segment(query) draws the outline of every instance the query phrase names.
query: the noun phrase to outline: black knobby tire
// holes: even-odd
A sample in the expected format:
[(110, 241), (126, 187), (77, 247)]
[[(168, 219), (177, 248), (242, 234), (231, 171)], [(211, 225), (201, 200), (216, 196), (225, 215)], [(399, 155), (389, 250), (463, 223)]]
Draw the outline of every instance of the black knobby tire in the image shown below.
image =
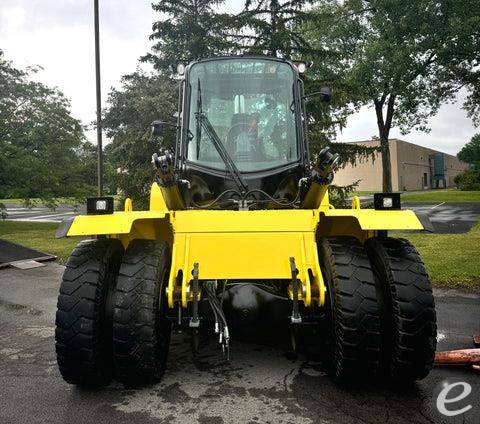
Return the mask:
[(81, 241), (76, 247), (68, 260), (62, 279), (57, 305), (55, 334), (57, 361), (62, 376), (68, 383), (91, 388), (108, 384), (113, 374), (112, 359), (112, 319), (113, 306), (111, 301), (115, 287), (118, 272), (124, 251), (121, 241), (114, 239)]
[(165, 291), (170, 269), (170, 254), (168, 245), (164, 242), (149, 240), (135, 240), (130, 243), (126, 251), (119, 274), (115, 301), (113, 331), (114, 339), (114, 360), (118, 379), (128, 386), (136, 386), (153, 383), (160, 381), (165, 371), (170, 340), (171, 325), (166, 317), (167, 303)]
[(325, 342), (323, 357), (330, 375), (339, 382), (346, 382), (366, 375), (371, 376), (377, 373), (380, 360), (380, 334), (378, 308), (373, 273), (371, 269), (367, 254), (361, 243), (353, 237), (336, 237), (319, 240), (318, 246), (320, 263), (324, 280), (327, 290), (326, 294), (325, 313), (326, 319), (323, 323), (320, 336)]
[(386, 376), (397, 381), (407, 382), (421, 379), (427, 376), (433, 365), (436, 347), (436, 317), (434, 300), (427, 272), (418, 252), (410, 242), (404, 239), (384, 238), (372, 238), (366, 242), (367, 249), (376, 278), (382, 317), (381, 329), (383, 342), (382, 365)]

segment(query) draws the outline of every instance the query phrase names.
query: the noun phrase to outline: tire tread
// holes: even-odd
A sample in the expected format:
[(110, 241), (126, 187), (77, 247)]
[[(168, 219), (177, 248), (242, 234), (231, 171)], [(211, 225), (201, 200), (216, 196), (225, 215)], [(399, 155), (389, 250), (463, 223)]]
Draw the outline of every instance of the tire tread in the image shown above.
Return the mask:
[(380, 358), (380, 333), (375, 286), (373, 275), (365, 249), (359, 241), (352, 237), (336, 237), (320, 240), (320, 249), (325, 262), (321, 265), (330, 267), (333, 274), (334, 300), (334, 339), (335, 346), (330, 371), (335, 379), (339, 381), (346, 381), (352, 378), (377, 372)]
[(115, 302), (113, 332), (114, 360), (118, 379), (128, 386), (135, 386), (157, 382), (161, 380), (165, 370), (170, 337), (170, 324), (162, 319), (163, 307), (160, 303), (162, 284), (162, 274), (169, 269), (169, 249), (167, 243), (150, 240), (139, 240), (132, 241), (127, 249), (119, 274)]
[(57, 303), (55, 341), (57, 360), (60, 372), (65, 381), (71, 384), (88, 387), (98, 387), (108, 383), (112, 375), (111, 360), (111, 340), (105, 340), (109, 335), (105, 328), (105, 306), (106, 298), (109, 287), (106, 287), (109, 273), (118, 271), (118, 266), (124, 251), (120, 241), (113, 239), (103, 240), (86, 240), (79, 243), (74, 250), (67, 263), (62, 279)]
[(427, 376), (433, 366), (436, 347), (436, 316), (434, 299), (428, 275), (423, 262), (417, 250), (408, 240), (391, 238), (374, 238), (367, 241), (367, 246), (372, 262), (382, 264), (385, 273), (386, 281), (382, 282), (378, 277), (379, 291), (384, 298), (385, 312), (385, 322), (382, 330), (384, 342), (383, 366), (388, 377), (398, 381), (408, 382), (421, 379)]

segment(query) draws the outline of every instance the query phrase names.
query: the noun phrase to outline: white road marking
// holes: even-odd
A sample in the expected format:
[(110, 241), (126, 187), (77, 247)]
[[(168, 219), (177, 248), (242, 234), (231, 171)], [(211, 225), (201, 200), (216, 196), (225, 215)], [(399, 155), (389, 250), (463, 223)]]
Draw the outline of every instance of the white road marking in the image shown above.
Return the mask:
[(445, 204), (445, 202), (443, 202), (430, 208), (431, 210), (436, 209), (436, 208), (441, 206)]
[(41, 217), (32, 217), (34, 218), (29, 217), (27, 218), (8, 218), (7, 221), (11, 221), (28, 222), (41, 222), (54, 223), (61, 222), (62, 220), (62, 218), (56, 219), (44, 219)]
[(12, 221), (36, 222), (61, 222), (64, 218), (76, 215), (76, 212), (71, 211), (67, 212), (52, 214), (46, 214), (48, 215), (42, 214), (34, 213), (30, 216), (24, 216), (17, 214), (17, 213), (7, 217), (7, 220)]
[(14, 215), (19, 215), (34, 214), (49, 213), (49, 211), (45, 209), (46, 210), (37, 210), (39, 209), (28, 210), (12, 211), (11, 209), (7, 209), (7, 213)]
[(74, 215), (76, 213), (72, 212), (65, 212), (67, 213), (63, 213), (48, 215), (38, 215), (34, 217), (30, 217), (30, 219), (36, 220), (37, 219), (57, 218), (61, 219), (61, 217), (66, 216)]

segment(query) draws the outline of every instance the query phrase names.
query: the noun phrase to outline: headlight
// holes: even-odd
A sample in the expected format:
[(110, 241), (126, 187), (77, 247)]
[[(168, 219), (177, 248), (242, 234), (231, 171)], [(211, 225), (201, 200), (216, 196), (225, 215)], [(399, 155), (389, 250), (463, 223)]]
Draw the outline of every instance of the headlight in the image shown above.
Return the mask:
[(87, 214), (97, 215), (106, 214), (113, 214), (114, 210), (114, 201), (113, 197), (103, 197), (99, 198), (87, 198)]
[(383, 207), (386, 208), (392, 208), (393, 204), (393, 199), (390, 197), (384, 197), (383, 200)]
[(374, 193), (374, 206), (376, 210), (400, 210), (401, 206), (400, 193)]

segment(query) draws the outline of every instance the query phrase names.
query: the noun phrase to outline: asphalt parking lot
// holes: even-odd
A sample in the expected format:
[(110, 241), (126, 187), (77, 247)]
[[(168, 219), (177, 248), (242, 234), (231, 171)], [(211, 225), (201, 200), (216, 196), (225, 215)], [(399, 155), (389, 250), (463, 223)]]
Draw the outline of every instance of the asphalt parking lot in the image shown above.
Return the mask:
[(8, 220), (18, 221), (39, 222), (60, 222), (64, 219), (84, 212), (84, 208), (77, 209), (69, 205), (62, 205), (53, 210), (43, 206), (38, 206), (30, 208), (26, 208), (18, 205), (6, 204), (6, 211), (8, 215)]
[[(0, 270), (0, 423), (173, 423), (421, 423), (480, 423), (480, 375), (463, 369), (435, 369), (425, 380), (406, 388), (379, 386), (366, 381), (347, 388), (334, 385), (325, 374), (319, 364), (301, 357), (295, 360), (288, 356), (283, 344), (264, 340), (261, 334), (253, 338), (245, 336), (240, 340), (233, 335), (232, 362), (223, 362), (214, 339), (207, 341), (197, 356), (191, 355), (189, 339), (184, 335), (174, 335), (167, 372), (161, 384), (135, 390), (126, 390), (117, 382), (99, 391), (85, 391), (65, 384), (57, 371), (54, 350), (54, 318), (58, 285), (64, 267), (52, 262), (45, 267), (26, 271), (10, 269)], [(472, 347), (471, 335), (480, 332), (480, 296), (436, 290), (440, 350)], [(459, 409), (468, 405), (473, 406), (466, 413), (453, 417), (442, 416), (436, 408), (436, 398), (445, 385), (464, 381), (472, 386), (472, 394), (457, 403), (447, 405), (448, 409)], [(452, 398), (459, 394), (452, 390), (448, 397)]]
[(432, 223), (436, 233), (465, 233), (469, 231), (475, 223), (480, 220), (480, 203), (475, 203), (453, 203), (425, 204), (418, 203), (412, 204), (407, 203), (402, 206), (406, 209), (411, 209), (417, 212), (428, 215)]
[[(411, 209), (428, 215), (434, 226), (435, 232), (440, 233), (463, 233), (468, 232), (471, 228), (480, 218), (480, 203), (459, 203), (421, 204), (417, 203), (411, 204), (406, 203), (402, 206), (406, 209)], [(7, 205), (8, 219), (18, 221), (41, 222), (60, 222), (64, 219), (80, 213), (85, 213), (84, 208), (76, 210), (72, 206), (64, 205), (60, 206), (54, 211), (44, 207), (35, 207), (30, 209), (12, 205)]]

